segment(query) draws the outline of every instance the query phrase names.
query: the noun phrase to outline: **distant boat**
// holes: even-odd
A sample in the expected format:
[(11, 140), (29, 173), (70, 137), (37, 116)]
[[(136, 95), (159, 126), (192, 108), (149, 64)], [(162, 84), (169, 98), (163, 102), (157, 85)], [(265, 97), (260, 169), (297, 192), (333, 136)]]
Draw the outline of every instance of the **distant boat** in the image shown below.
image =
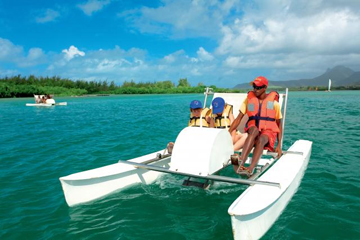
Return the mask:
[(35, 103), (26, 103), (26, 106), (44, 107), (49, 107), (57, 105), (67, 106), (67, 102), (65, 102), (55, 103), (55, 100), (53, 99), (54, 95), (47, 95), (51, 98), (46, 99), (46, 103), (41, 103), (37, 101), (41, 100), (44, 97), (46, 97), (46, 95), (34, 95), (35, 101)]

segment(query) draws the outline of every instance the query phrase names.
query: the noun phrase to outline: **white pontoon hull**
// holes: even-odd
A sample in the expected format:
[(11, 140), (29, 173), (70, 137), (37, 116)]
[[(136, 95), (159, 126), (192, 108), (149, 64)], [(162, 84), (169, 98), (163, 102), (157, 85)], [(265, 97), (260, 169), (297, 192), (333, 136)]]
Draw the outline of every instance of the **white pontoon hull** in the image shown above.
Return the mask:
[(67, 104), (67, 102), (62, 102), (58, 103), (26, 103), (26, 106), (44, 107), (49, 107), (57, 105), (64, 106), (68, 105)]
[[(100, 198), (114, 192), (131, 186), (137, 183), (150, 184), (156, 180), (162, 173), (143, 169), (135, 168), (132, 166), (120, 162), (118, 163), (95, 169), (73, 174), (65, 177), (61, 177), (60, 180), (62, 186), (66, 201), (69, 206), (73, 206), (77, 204), (84, 203)], [(156, 157), (158, 153), (162, 154), (164, 150), (156, 152), (137, 158), (129, 160), (133, 162), (140, 163)], [(170, 156), (151, 164), (155, 166), (160, 166), (169, 169)]]
[(281, 184), (280, 188), (268, 186), (258, 185), (251, 186), (239, 196), (229, 208), (228, 212), (231, 216), (232, 227), (235, 240), (246, 239), (259, 239), (267, 232), (280, 215), (297, 190), (308, 164), (311, 153), (311, 148), (312, 142), (303, 140), (299, 140), (290, 147), (289, 151), (302, 152), (303, 155), (295, 153), (288, 153), (284, 155), (266, 172), (257, 180), (277, 182)]
[(35, 104), (27, 103), (26, 106), (30, 106), (41, 107), (48, 107), (55, 106), (55, 104), (49, 104), (45, 103)]

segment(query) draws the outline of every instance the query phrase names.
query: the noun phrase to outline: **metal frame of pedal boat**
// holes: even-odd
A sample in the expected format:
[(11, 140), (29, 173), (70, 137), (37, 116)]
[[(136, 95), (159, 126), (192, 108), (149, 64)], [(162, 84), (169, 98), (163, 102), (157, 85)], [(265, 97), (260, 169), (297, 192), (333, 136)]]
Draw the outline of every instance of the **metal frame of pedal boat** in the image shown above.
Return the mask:
[[(139, 163), (128, 161), (119, 160), (119, 164), (120, 163), (131, 165), (135, 168), (137, 168), (166, 173), (185, 176), (190, 177), (203, 179), (207, 180), (224, 182), (249, 185), (257, 184), (278, 187), (280, 187), (280, 184), (278, 183), (263, 181), (259, 181), (246, 179), (242, 179), (222, 176), (217, 175), (213, 174), (205, 176), (194, 174), (183, 172), (170, 170), (170, 169), (162, 167), (150, 165), (150, 164)], [(153, 159), (147, 160), (152, 163), (153, 163), (157, 161), (163, 160), (163, 158), (161, 158), (157, 160)], [(218, 170), (221, 171), (221, 170), (230, 165), (227, 165), (223, 168)]]

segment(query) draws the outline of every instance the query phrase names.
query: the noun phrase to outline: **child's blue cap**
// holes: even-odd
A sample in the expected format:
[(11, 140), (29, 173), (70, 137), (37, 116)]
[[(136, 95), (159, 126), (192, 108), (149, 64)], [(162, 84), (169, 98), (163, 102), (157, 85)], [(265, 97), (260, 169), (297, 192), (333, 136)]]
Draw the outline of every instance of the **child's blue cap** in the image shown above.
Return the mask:
[(202, 103), (201, 102), (197, 100), (193, 100), (190, 104), (190, 108), (193, 109), (203, 108), (202, 107)]
[(225, 103), (224, 99), (220, 97), (216, 97), (218, 98), (213, 99), (212, 104), (213, 110), (213, 114), (215, 114), (222, 113), (224, 109)]

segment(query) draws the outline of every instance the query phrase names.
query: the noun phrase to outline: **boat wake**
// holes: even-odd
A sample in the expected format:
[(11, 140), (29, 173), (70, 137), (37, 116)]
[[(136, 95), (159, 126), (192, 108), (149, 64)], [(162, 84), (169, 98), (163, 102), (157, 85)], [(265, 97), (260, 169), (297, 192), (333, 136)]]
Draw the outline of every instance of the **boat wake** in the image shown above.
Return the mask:
[(183, 181), (187, 179), (186, 177), (178, 176), (174, 175), (166, 174), (157, 179), (154, 183), (155, 184), (147, 185), (142, 186), (146, 191), (151, 190), (149, 191), (155, 190), (156, 187), (159, 187), (160, 190), (172, 190), (176, 192), (181, 192), (181, 194), (187, 193), (191, 194), (194, 193), (203, 192), (209, 195), (215, 195), (234, 193), (234, 192), (238, 193), (244, 191), (247, 187), (247, 186), (230, 183), (222, 182), (214, 182), (209, 189), (204, 190), (200, 188), (194, 187), (185, 187), (182, 185)]

